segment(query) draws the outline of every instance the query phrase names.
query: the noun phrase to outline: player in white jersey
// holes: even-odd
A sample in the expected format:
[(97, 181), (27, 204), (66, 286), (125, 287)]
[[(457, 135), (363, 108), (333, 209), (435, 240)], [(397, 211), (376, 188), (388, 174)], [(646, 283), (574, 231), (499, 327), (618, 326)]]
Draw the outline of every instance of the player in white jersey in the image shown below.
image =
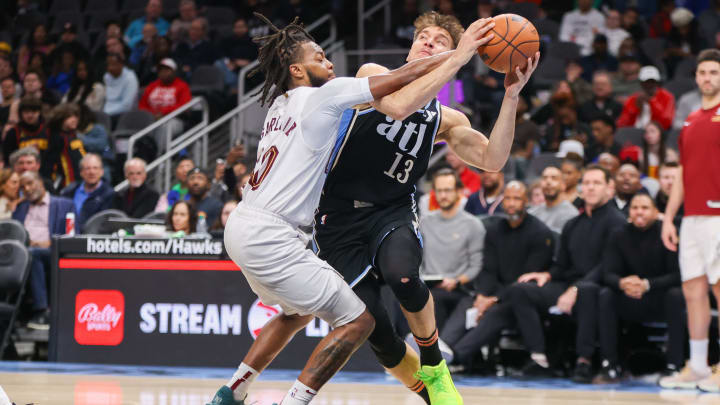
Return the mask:
[[(259, 69), (265, 73), (266, 79), (262, 92), (262, 102), (272, 101), (261, 136), (256, 167), (243, 192), (243, 200), (229, 218), (226, 226), (225, 243), (229, 255), (240, 267), (253, 291), (268, 305), (279, 304), (283, 311), (266, 324), (230, 381), (217, 392), (211, 404), (243, 404), (250, 384), (299, 330), (317, 316), (329, 323), (334, 328), (316, 347), (301, 374), (283, 400), (281, 405), (303, 405), (309, 403), (319, 390), (344, 364), (350, 356), (367, 338), (374, 326), (374, 321), (362, 302), (334, 269), (305, 248), (307, 241), (298, 226), (311, 225), (332, 155), (338, 151), (337, 136), (349, 124), (345, 110), (355, 105), (383, 98), (445, 63), (466, 64), (485, 41), (480, 24), (471, 25), (467, 31), (474, 33), (454, 51), (411, 62), (396, 70), (380, 75), (363, 78), (334, 78), (333, 67), (322, 50), (296, 21), (279, 31), (261, 15), (255, 14), (273, 28), (273, 34), (260, 38)], [(409, 101), (418, 109), (428, 101), (418, 98)]]

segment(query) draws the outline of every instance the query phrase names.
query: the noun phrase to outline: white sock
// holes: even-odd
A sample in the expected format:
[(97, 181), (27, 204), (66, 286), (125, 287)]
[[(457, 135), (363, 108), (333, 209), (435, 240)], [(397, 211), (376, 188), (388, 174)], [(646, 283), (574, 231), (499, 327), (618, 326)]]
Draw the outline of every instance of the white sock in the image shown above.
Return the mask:
[(689, 342), (690, 348), (690, 366), (696, 373), (701, 374), (706, 374), (708, 367), (707, 363), (708, 345), (708, 339), (698, 340), (692, 340), (692, 338)]
[(316, 391), (300, 382), (297, 379), (292, 387), (281, 402), (281, 405), (306, 405), (310, 403), (313, 398), (317, 395), (317, 391)]
[(246, 398), (249, 387), (252, 383), (259, 373), (245, 363), (242, 362), (232, 377), (225, 385), (233, 391), (234, 400), (241, 401)]
[(531, 355), (531, 359), (540, 366), (544, 368), (548, 368), (549, 364), (546, 355), (542, 353), (532, 353)]

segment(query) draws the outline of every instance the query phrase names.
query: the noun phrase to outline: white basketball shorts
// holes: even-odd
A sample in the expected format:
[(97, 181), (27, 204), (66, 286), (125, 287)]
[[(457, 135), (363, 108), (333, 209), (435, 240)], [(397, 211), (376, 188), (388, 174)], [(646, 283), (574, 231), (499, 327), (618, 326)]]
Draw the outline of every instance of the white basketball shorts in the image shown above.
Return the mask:
[(339, 274), (328, 264), (306, 248), (307, 240), (304, 234), (278, 215), (240, 203), (230, 216), (225, 228), (224, 240), (226, 249), (230, 257), (241, 269), (252, 289), (266, 305), (280, 305), (285, 314), (314, 315), (326, 321), (334, 328), (347, 324), (361, 315), (365, 311), (365, 306)]
[(688, 216), (683, 218), (679, 238), (679, 257), (682, 280), (685, 281), (706, 275), (710, 284), (716, 284), (720, 278), (720, 216)]

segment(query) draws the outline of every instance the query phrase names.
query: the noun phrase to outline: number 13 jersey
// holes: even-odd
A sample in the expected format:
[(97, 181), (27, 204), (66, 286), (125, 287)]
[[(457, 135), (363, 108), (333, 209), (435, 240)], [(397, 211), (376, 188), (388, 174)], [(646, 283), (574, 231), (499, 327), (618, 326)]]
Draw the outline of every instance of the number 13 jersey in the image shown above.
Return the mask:
[(409, 202), (408, 197), (415, 192), (415, 185), (426, 172), (441, 119), (441, 105), (437, 99), (433, 99), (423, 108), (418, 110), (402, 121), (395, 120), (372, 108), (361, 110), (351, 110), (353, 115), (345, 134), (339, 138), (340, 144), (332, 156), (320, 206), (323, 207), (323, 200), (335, 199), (364, 202), (382, 206)]
[(258, 148), (257, 161), (251, 177), (243, 190), (242, 204), (268, 211), (280, 216), (295, 226), (311, 224), (327, 173), (326, 168), (331, 157), (345, 133), (353, 111), (349, 107), (372, 101), (368, 78), (336, 78), (319, 87), (298, 87), (276, 98), (271, 106), (265, 119)]

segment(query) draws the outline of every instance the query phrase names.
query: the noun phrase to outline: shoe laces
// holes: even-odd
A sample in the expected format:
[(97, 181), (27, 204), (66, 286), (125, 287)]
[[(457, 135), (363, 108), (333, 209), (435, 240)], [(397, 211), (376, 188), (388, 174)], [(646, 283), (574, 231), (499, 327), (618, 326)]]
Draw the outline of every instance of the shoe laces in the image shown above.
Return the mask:
[(443, 373), (435, 373), (432, 375), (426, 373), (421, 369), (416, 372), (415, 376), (422, 381), (426, 386), (430, 386), (437, 392), (449, 393), (452, 390), (450, 390), (444, 377)]

